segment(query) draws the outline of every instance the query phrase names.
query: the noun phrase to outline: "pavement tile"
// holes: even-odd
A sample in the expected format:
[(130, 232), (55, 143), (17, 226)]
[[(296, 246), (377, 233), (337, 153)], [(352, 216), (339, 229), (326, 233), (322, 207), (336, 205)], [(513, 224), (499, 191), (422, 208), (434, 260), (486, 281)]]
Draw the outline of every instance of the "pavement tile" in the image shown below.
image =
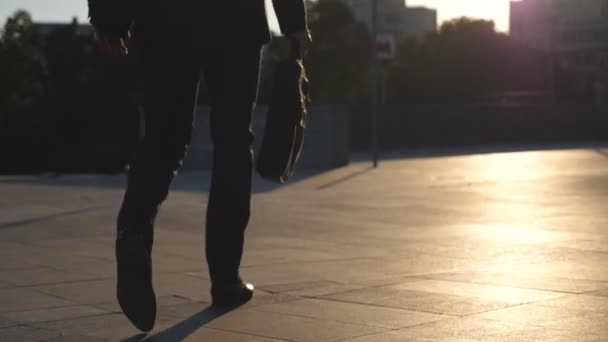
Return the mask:
[(599, 290), (586, 293), (587, 295), (598, 296), (604, 297), (608, 297), (608, 288), (604, 288)]
[(15, 326), (3, 329), (0, 329), (0, 341), (5, 342), (36, 342), (46, 340), (51, 340), (55, 338), (60, 337), (60, 332), (31, 326), (19, 325), (21, 326)]
[(390, 286), (395, 289), (435, 293), (454, 295), (463, 297), (484, 299), (513, 304), (522, 304), (562, 296), (562, 293), (500, 286), (477, 284), (447, 281), (427, 280), (412, 280), (395, 285)]
[[(208, 306), (190, 307), (186, 304), (176, 305), (178, 311), (182, 311), (179, 318), (170, 319), (160, 316), (155, 331), (144, 341), (239, 341), (278, 341), (277, 339), (240, 333), (232, 331), (226, 331), (215, 329), (209, 327), (210, 322), (212, 322), (236, 309), (218, 309)], [(187, 312), (186, 316), (181, 315)]]
[[(154, 272), (169, 273), (180, 273), (199, 272), (201, 277), (208, 279), (206, 260), (202, 257), (195, 259), (171, 255), (164, 255), (160, 253), (155, 253), (152, 260), (153, 262)], [(197, 254), (201, 253), (203, 253), (200, 250)], [(202, 247), (198, 248), (202, 250)]]
[(548, 300), (539, 302), (536, 304), (543, 306), (576, 310), (585, 311), (608, 312), (608, 297), (601, 296), (597, 296), (593, 294), (586, 294), (582, 295), (565, 295), (558, 298)]
[(328, 300), (306, 299), (278, 304), (258, 306), (254, 310), (265, 311), (305, 317), (315, 318), (326, 321), (331, 321), (371, 326), (390, 329), (396, 329), (435, 321), (445, 319), (447, 316), (411, 311), (407, 310), (348, 303), (338, 302)]
[(490, 265), (482, 270), (490, 272), (505, 272), (509, 273), (518, 272), (523, 276), (555, 278), (564, 278), (604, 283), (608, 283), (608, 272), (604, 272), (608, 265), (603, 264), (592, 261), (582, 261), (556, 261), (544, 263), (532, 264), (517, 264), (513, 265), (499, 264)]
[(201, 302), (211, 302), (210, 291), (210, 282), (206, 279), (182, 273), (166, 273), (154, 272), (154, 287), (158, 296), (175, 296), (189, 299), (189, 300)]
[[(22, 270), (26, 269), (37, 268), (41, 266), (33, 260), (24, 259), (22, 255), (11, 255), (7, 256), (6, 253), (0, 252), (0, 259), (2, 259), (2, 263), (0, 265), (0, 271), (7, 271)], [(23, 253), (23, 255), (27, 255), (27, 253)]]
[(0, 318), (0, 329), (1, 329), (17, 325), (20, 325), (17, 322), (7, 319), (5, 315), (1, 315)]
[[(15, 269), (38, 267), (48, 267), (52, 268), (59, 266), (66, 268), (72, 265), (79, 264), (89, 261), (93, 263), (97, 259), (81, 256), (67, 251), (70, 249), (58, 250), (52, 248), (42, 247), (26, 244), (21, 244), (19, 248), (11, 251), (6, 251), (0, 252), (3, 262), (2, 268), (10, 270)], [(36, 236), (29, 236), (28, 239), (36, 239)], [(44, 229), (48, 227), (42, 227), (39, 229)], [(28, 233), (21, 233), (24, 235), (28, 235)]]
[(5, 271), (0, 272), (0, 279), (1, 279), (11, 286), (16, 287), (32, 286), (50, 284), (66, 283), (70, 282), (88, 280), (99, 279), (96, 277), (76, 272), (68, 272), (48, 267), (37, 267), (28, 269)]
[(284, 293), (295, 296), (306, 297), (315, 297), (326, 296), (332, 294), (350, 291), (364, 288), (367, 286), (356, 284), (344, 284), (331, 281), (318, 281), (316, 282), (310, 282), (296, 283), (272, 285), (260, 287), (265, 291), (276, 293)]
[(96, 260), (84, 258), (80, 258), (78, 262), (65, 265), (60, 263), (53, 265), (52, 267), (65, 272), (78, 275), (92, 279), (111, 279), (115, 278), (116, 270), (116, 265), (114, 259), (110, 261), (104, 260)]
[[(48, 239), (33, 240), (33, 241), (27, 243), (33, 246), (60, 251), (69, 250), (72, 255), (86, 257), (90, 260), (99, 260), (114, 261), (114, 235), (109, 233), (107, 236), (75, 237), (65, 238), (55, 237)], [(86, 216), (89, 221), (91, 216)]]
[(484, 313), (474, 316), (480, 318), (506, 322), (553, 328), (553, 329), (577, 331), (580, 333), (593, 334), (603, 336), (608, 336), (608, 312), (602, 312), (586, 310), (579, 310), (567, 307), (551, 307), (538, 304), (527, 304)]
[(287, 292), (288, 294), (297, 296), (308, 297), (319, 297), (345, 292), (361, 289), (366, 287), (365, 286), (354, 284), (336, 284), (334, 285), (330, 285), (311, 288), (296, 290)]
[(467, 315), (505, 307), (509, 306), (509, 304), (501, 301), (486, 299), (467, 297), (441, 293), (434, 293), (428, 292), (407, 290), (391, 287), (377, 287), (330, 295), (321, 298), (337, 300), (347, 302), (374, 305), (432, 313), (450, 315)]
[(300, 265), (288, 264), (279, 264), (275, 265), (270, 265), (250, 267), (245, 267), (241, 269), (241, 274), (243, 278), (257, 286), (262, 287), (281, 284), (309, 282), (324, 281), (325, 277), (320, 270), (318, 271), (309, 272), (305, 269), (300, 268)]
[(157, 312), (157, 316), (162, 319), (168, 321), (182, 320), (194, 315), (210, 307), (210, 303), (206, 303), (187, 301), (177, 304), (170, 304), (170, 305), (158, 303)]
[(79, 336), (74, 335), (70, 336), (59, 336), (52, 338), (48, 339), (44, 339), (44, 341), (42, 342), (80, 342), (84, 341), (91, 342), (109, 342), (110, 340), (102, 338), (95, 337), (89, 336)]
[(256, 290), (255, 294), (251, 301), (246, 304), (247, 307), (254, 307), (262, 305), (275, 304), (284, 303), (297, 300), (302, 299), (302, 297), (297, 296), (287, 293), (277, 293), (275, 294), (266, 292), (262, 290)]
[[(113, 275), (112, 279), (103, 280), (87, 281), (74, 283), (36, 287), (37, 290), (83, 304), (94, 304), (112, 302), (116, 296), (116, 281)], [(175, 273), (166, 273), (154, 272), (154, 286), (157, 296), (176, 296), (190, 299), (194, 301), (210, 302), (210, 286), (208, 280), (183, 274)]]
[(545, 277), (532, 274), (522, 276), (516, 272), (506, 273), (497, 273), (478, 271), (470, 271), (468, 272), (448, 273), (432, 274), (419, 277), (421, 278), (434, 279), (439, 280), (463, 282), (492, 285), (533, 289), (562, 292), (581, 293), (597, 290), (606, 287), (605, 283), (593, 281), (567, 278), (557, 278)]
[[(198, 303), (200, 302), (195, 302), (188, 299), (169, 295), (163, 295), (159, 296), (157, 293), (157, 304), (160, 309), (159, 314), (163, 312), (162, 308), (165, 307), (176, 305), (194, 303)], [(116, 298), (111, 299), (113, 300), (90, 304), (89, 306), (111, 313), (122, 313), (121, 309)], [(206, 303), (200, 303), (199, 305), (203, 306)]]
[(77, 306), (64, 307), (58, 308), (54, 308), (5, 313), (4, 316), (11, 320), (22, 323), (31, 323), (38, 322), (55, 321), (90, 316), (100, 315), (109, 313), (107, 311), (88, 306), (79, 305)]
[(341, 323), (276, 313), (256, 311), (252, 309), (240, 310), (231, 312), (212, 321), (208, 325), (208, 327), (223, 330), (294, 341), (306, 341), (317, 342), (334, 341), (368, 334), (385, 330), (381, 328), (350, 324)]
[(178, 341), (202, 341), (225, 342), (280, 342), (285, 340), (276, 339), (232, 332), (206, 328), (200, 328), (193, 331), (186, 329), (169, 330), (161, 332), (143, 340), (147, 342)]
[[(0, 241), (0, 260), (2, 260), (2, 263), (0, 263), (0, 271), (7, 271), (24, 269), (33, 268), (37, 266), (35, 263), (29, 261), (28, 258), (23, 258), (22, 256), (23, 250), (25, 245), (17, 242), (5, 241)], [(3, 233), (3, 240), (6, 240)], [(1, 276), (0, 279), (4, 280)]]
[(97, 338), (103, 338), (115, 341), (124, 339), (138, 333), (137, 329), (133, 327), (129, 321), (121, 314), (109, 314), (104, 315), (78, 318), (58, 321), (35, 323), (31, 324), (32, 326), (59, 332), (64, 336), (89, 336)]
[[(210, 297), (206, 300), (192, 300), (188, 298), (170, 295), (157, 295), (158, 317), (169, 320), (183, 319), (208, 307), (210, 303)], [(256, 290), (253, 299), (243, 306), (248, 308), (263, 305), (282, 303), (301, 299), (301, 297), (294, 296), (287, 294), (273, 294), (265, 292), (261, 290)], [(122, 311), (116, 299), (104, 302), (91, 304), (90, 306), (112, 313), (121, 313)]]
[(268, 249), (248, 249), (244, 254), (244, 261), (243, 266), (255, 266), (272, 264), (298, 262), (311, 261), (323, 261), (343, 259), (345, 256), (335, 251), (317, 250), (311, 247), (307, 249), (293, 248), (286, 248), (283, 246), (277, 246), (276, 248)]
[(265, 291), (274, 293), (287, 292), (291, 292), (316, 288), (323, 287), (331, 286), (340, 285), (340, 284), (330, 281), (319, 281), (315, 282), (304, 282), (296, 283), (280, 284), (264, 286), (260, 287)]
[(435, 270), (439, 271), (446, 270), (452, 270), (454, 266), (453, 260), (443, 258), (423, 256), (416, 258), (407, 258), (400, 260), (377, 258), (365, 258), (341, 260), (312, 262), (299, 262), (284, 264), (277, 264), (249, 267), (243, 267), (242, 272), (244, 277), (261, 286), (315, 281), (331, 281), (339, 283), (359, 283), (364, 281), (402, 274), (415, 274)]
[(581, 334), (577, 332), (567, 331), (538, 327), (527, 326), (504, 322), (490, 322), (483, 320), (468, 318), (454, 318), (427, 324), (420, 325), (414, 327), (345, 340), (349, 342), (391, 342), (414, 341), (426, 341), (430, 342), (439, 341), (479, 342), (494, 341), (512, 342), (533, 341), (570, 342), (570, 341), (599, 342), (605, 340), (601, 335)]
[(13, 289), (0, 289), (0, 313), (5, 313), (40, 309), (62, 307), (75, 305), (75, 302), (69, 301), (36, 291), (32, 289), (24, 288), (17, 288)]
[(65, 299), (75, 303), (84, 304), (90, 304), (106, 302), (115, 299), (116, 284), (114, 279), (109, 280), (102, 280), (86, 281), (54, 285), (40, 286), (35, 288), (37, 291)]
[(91, 306), (110, 313), (121, 313), (121, 309), (117, 300), (118, 299), (114, 299), (112, 300), (96, 303), (88, 304), (88, 306)]
[[(115, 301), (116, 282), (113, 278), (107, 280), (89, 281), (48, 286), (42, 286), (35, 288), (39, 291), (63, 298), (81, 304), (96, 304), (111, 303)], [(160, 297), (172, 297), (183, 298), (191, 301), (206, 302), (210, 302), (210, 288), (209, 281), (184, 274), (155, 272), (154, 277), (154, 286), (156, 294)]]

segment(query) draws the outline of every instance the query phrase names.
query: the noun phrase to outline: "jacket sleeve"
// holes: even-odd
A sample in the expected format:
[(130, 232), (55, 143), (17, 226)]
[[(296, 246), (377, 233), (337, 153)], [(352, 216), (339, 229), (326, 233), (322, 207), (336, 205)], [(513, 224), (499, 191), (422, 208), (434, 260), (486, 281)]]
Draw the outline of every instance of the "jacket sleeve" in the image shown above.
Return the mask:
[(307, 23), (306, 8), (304, 4), (304, 0), (273, 0), (273, 4), (279, 23), (282, 34), (290, 34), (306, 30), (307, 28)]
[(90, 23), (98, 30), (112, 37), (126, 37), (133, 20), (134, 11), (132, 7), (132, 1), (116, 0), (88, 0)]

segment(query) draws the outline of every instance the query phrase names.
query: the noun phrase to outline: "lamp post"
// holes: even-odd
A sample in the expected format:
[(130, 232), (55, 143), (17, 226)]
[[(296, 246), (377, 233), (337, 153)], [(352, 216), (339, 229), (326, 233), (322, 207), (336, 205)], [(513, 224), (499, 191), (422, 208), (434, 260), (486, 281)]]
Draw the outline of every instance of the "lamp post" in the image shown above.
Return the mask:
[(378, 114), (380, 98), (379, 89), (380, 65), (376, 49), (378, 30), (378, 24), (377, 20), (378, 14), (377, 0), (371, 0), (371, 23), (372, 45), (372, 54), (371, 87), (372, 95), (371, 118), (371, 134), (372, 156), (373, 164), (374, 168), (377, 168), (379, 163), (378, 140)]

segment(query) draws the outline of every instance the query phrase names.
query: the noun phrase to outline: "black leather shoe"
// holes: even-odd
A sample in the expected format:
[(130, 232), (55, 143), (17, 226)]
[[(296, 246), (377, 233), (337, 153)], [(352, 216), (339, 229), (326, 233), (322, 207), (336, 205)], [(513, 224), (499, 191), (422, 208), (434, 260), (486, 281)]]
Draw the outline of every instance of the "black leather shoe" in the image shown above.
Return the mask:
[(211, 291), (212, 299), (212, 305), (216, 307), (229, 307), (241, 305), (251, 300), (253, 296), (254, 290), (253, 284), (243, 282), (239, 280), (237, 283), (231, 284), (214, 284)]
[(144, 332), (148, 332), (154, 327), (156, 316), (156, 299), (152, 283), (152, 266), (150, 253), (146, 243), (143, 237), (137, 235), (125, 236), (119, 236), (116, 242), (117, 276), (117, 297), (122, 311), (135, 327)]

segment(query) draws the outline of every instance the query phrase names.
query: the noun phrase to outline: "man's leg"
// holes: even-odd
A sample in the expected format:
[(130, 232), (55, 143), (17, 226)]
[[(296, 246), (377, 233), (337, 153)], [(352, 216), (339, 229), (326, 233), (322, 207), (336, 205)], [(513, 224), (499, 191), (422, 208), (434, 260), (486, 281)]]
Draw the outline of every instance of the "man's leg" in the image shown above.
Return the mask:
[(141, 50), (144, 76), (144, 107), (146, 115), (146, 125), (145, 136), (139, 145), (129, 170), (126, 193), (118, 216), (116, 250), (118, 274), (117, 295), (122, 310), (136, 327), (144, 331), (151, 330), (154, 325), (156, 313), (156, 301), (152, 283), (152, 273), (151, 254), (154, 222), (160, 205), (167, 197), (170, 184), (185, 155), (191, 137), (194, 111), (200, 71), (200, 63), (194, 54), (182, 53), (169, 49), (163, 51), (159, 49), (147, 50)]
[(185, 53), (180, 55), (158, 50), (148, 51), (144, 49), (142, 58), (144, 83), (145, 136), (138, 146), (128, 173), (127, 187), (118, 218), (119, 234), (123, 229), (143, 234), (151, 245), (153, 225), (160, 205), (167, 197), (170, 185), (185, 156), (191, 138), (194, 112), (200, 72), (200, 62), (195, 56)]
[(252, 113), (257, 95), (261, 46), (252, 44), (241, 46), (236, 42), (229, 48), (216, 48), (205, 58), (204, 71), (210, 94), (212, 111), (211, 116), (211, 134), (214, 146), (214, 161), (206, 225), (206, 254), (215, 295), (223, 288), (241, 284), (239, 276), (239, 268), (243, 251), (244, 233), (249, 220), (252, 181), (253, 159), (252, 147), (253, 135), (251, 129)]

